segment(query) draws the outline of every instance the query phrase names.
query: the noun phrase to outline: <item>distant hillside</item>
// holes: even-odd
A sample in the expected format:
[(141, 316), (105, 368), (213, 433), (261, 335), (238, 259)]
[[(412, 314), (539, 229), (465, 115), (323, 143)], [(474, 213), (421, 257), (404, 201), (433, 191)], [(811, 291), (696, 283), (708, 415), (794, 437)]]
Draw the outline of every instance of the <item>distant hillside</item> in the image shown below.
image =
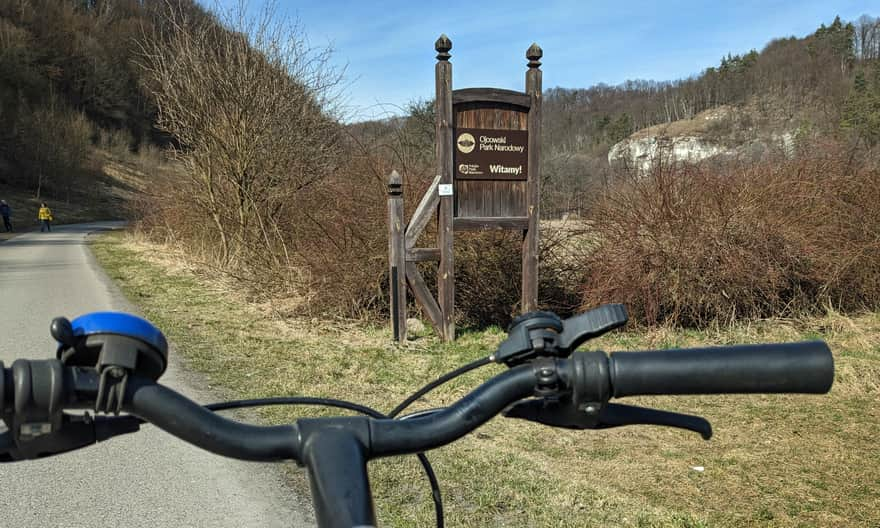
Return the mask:
[(799, 145), (806, 144), (824, 135), (815, 127), (810, 125), (811, 121), (800, 113), (786, 118), (770, 116), (764, 109), (776, 106), (763, 98), (740, 106), (724, 105), (703, 111), (692, 118), (658, 124), (639, 130), (612, 146), (608, 153), (608, 163), (613, 166), (648, 171), (658, 157), (662, 156), (665, 161), (696, 162), (711, 158), (750, 160), (757, 161), (768, 155), (791, 157), (797, 154)]
[[(670, 81), (632, 80), (616, 86), (601, 84), (587, 88), (551, 88), (544, 91), (543, 142), (543, 214), (553, 216), (580, 209), (599, 186), (614, 176), (608, 158), (611, 147), (636, 133), (633, 140), (651, 137), (697, 137), (699, 145), (686, 148), (698, 159), (720, 152), (757, 154), (779, 148), (788, 149), (793, 138), (832, 136), (872, 145), (880, 139), (880, 20), (867, 14), (852, 22), (844, 22), (838, 17), (804, 38), (789, 37), (772, 40), (763, 49), (725, 57), (695, 77)], [(433, 102), (421, 101), (412, 104), (406, 117), (354, 124), (347, 128), (364, 143), (387, 149), (383, 162), (418, 179), (430, 178), (432, 173)], [(650, 149), (648, 144), (638, 146), (642, 155)]]
[[(784, 135), (841, 136), (872, 145), (880, 139), (880, 66), (880, 19), (865, 15), (850, 24), (836, 18), (828, 25), (823, 24), (814, 33), (803, 38), (790, 37), (773, 40), (762, 50), (723, 57), (718, 66), (709, 67), (698, 76), (675, 81), (629, 81), (617, 86), (599, 85), (584, 89), (553, 88), (545, 92), (544, 132), (549, 171), (558, 184), (560, 199), (574, 190), (587, 188), (607, 177), (609, 149), (639, 130), (648, 129), (631, 139), (644, 140), (647, 136), (690, 137), (684, 131), (698, 124), (699, 136), (725, 151), (753, 143), (760, 138), (779, 138)], [(718, 115), (712, 109), (724, 109), (722, 119), (705, 120), (706, 115)], [(706, 153), (716, 147), (704, 145), (691, 150)], [(649, 146), (642, 140), (637, 147), (642, 155)]]
[[(867, 15), (849, 24), (837, 18), (803, 38), (788, 37), (771, 41), (763, 50), (727, 56), (695, 77), (673, 81), (629, 81), (617, 86), (599, 85), (588, 88), (550, 88), (544, 94), (544, 173), (549, 181), (544, 190), (549, 212), (572, 206), (570, 197), (608, 178), (608, 158), (612, 146), (639, 130), (666, 125), (667, 134), (676, 128), (670, 123), (684, 123), (707, 111), (725, 107), (730, 118), (714, 121), (708, 132), (726, 144), (744, 144), (757, 138), (795, 134), (848, 136), (871, 146), (880, 140), (880, 75), (877, 64), (880, 56), (880, 20)], [(51, 198), (69, 195), (73, 187), (88, 187), (97, 177), (92, 150), (137, 153), (143, 146), (172, 141), (156, 128), (157, 106), (145, 85), (137, 60), (142, 36), (165, 34), (163, 10), (171, 8), (186, 12), (188, 17), (211, 21), (215, 18), (192, 0), (145, 2), (137, 0), (0, 0), (0, 184)], [(413, 105), (410, 117), (348, 127), (362, 143), (390, 147), (371, 162), (378, 173), (393, 165), (412, 174), (431, 174), (430, 143), (433, 139), (430, 103)]]
[(95, 150), (137, 153), (143, 146), (168, 141), (155, 128), (156, 104), (144, 89), (137, 60), (142, 35), (162, 34), (163, 10), (173, 7), (196, 17), (211, 17), (192, 0), (175, 0), (169, 2), (130, 0), (0, 0), (0, 184), (50, 198), (60, 198), (70, 194), (72, 187), (93, 188), (95, 193), (101, 193), (101, 173)]
[(843, 102), (852, 85), (856, 72), (867, 67), (880, 57), (880, 19), (864, 16), (855, 23), (844, 23), (838, 17), (827, 27), (823, 24), (816, 32), (804, 38), (789, 37), (773, 40), (759, 53), (754, 49), (742, 55), (728, 55), (715, 67), (709, 67), (696, 77), (674, 81), (631, 80), (617, 86), (599, 85), (584, 89), (553, 88), (547, 91), (545, 97), (545, 131), (567, 147), (580, 150), (591, 145), (610, 146), (635, 131), (649, 126), (690, 118), (705, 110), (723, 105), (744, 105), (757, 96), (773, 102), (773, 108), (765, 107), (767, 114), (784, 119), (799, 114), (810, 117), (817, 125), (832, 131), (839, 126)]

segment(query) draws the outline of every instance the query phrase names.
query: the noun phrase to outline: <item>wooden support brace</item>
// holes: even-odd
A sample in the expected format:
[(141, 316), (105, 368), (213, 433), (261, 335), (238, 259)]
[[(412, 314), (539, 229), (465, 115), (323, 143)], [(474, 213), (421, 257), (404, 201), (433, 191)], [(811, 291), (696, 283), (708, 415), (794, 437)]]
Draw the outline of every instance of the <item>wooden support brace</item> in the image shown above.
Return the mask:
[(406, 249), (414, 248), (419, 237), (429, 222), (436, 214), (436, 208), (439, 203), (438, 187), (441, 177), (437, 174), (412, 216), (406, 230)]
[(415, 298), (429, 319), (432, 326), (438, 335), (442, 336), (443, 317), (439, 306), (432, 295), (425, 282), (415, 262), (406, 262), (406, 278)]
[(406, 262), (437, 261), (440, 259), (440, 252), (439, 248), (414, 248), (406, 250)]

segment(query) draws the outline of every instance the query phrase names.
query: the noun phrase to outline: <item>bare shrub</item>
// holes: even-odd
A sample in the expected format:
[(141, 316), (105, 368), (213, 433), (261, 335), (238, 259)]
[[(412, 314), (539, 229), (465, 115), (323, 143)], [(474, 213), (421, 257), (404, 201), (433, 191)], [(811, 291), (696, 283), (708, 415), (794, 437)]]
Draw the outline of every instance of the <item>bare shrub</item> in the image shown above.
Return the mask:
[(649, 324), (664, 323), (698, 326), (709, 322), (815, 312), (829, 304), (844, 309), (880, 306), (880, 238), (880, 193), (877, 168), (856, 165), (847, 151), (837, 143), (813, 144), (794, 160), (778, 159), (758, 163), (721, 166), (705, 164), (696, 166), (659, 164), (646, 176), (631, 175), (603, 196), (592, 211), (591, 220), (595, 231), (596, 247), (584, 260), (586, 276), (583, 297), (585, 306), (611, 301), (626, 303), (636, 319)]
[[(131, 151), (131, 147), (134, 142), (130, 131), (123, 129), (111, 129), (99, 128), (98, 133), (98, 144), (101, 148), (119, 158), (125, 158)], [(146, 144), (144, 148), (156, 148)]]
[(83, 113), (75, 111), (58, 101), (46, 107), (40, 108), (19, 110), (17, 128), (17, 143), (14, 153), (16, 158), (26, 169), (30, 177), (27, 186), (33, 190), (38, 200), (49, 190), (48, 194), (57, 199), (63, 197), (69, 201), (71, 193), (87, 166), (92, 126)]
[(456, 315), (459, 323), (466, 326), (507, 325), (520, 300), (521, 280), (521, 235), (507, 231), (486, 231), (488, 232), (456, 233), (454, 248), (455, 252), (455, 293)]
[[(483, 328), (490, 326), (506, 327), (513, 318), (520, 313), (521, 283), (522, 236), (520, 232), (504, 231), (477, 231), (473, 232), (457, 232), (454, 243), (455, 259), (455, 316), (458, 327)], [(584, 279), (578, 262), (570, 259), (566, 251), (570, 244), (567, 234), (556, 229), (542, 227), (541, 235), (538, 308), (552, 310), (563, 316), (572, 315), (580, 306), (579, 288)], [(427, 286), (431, 291), (436, 291), (436, 264), (427, 264), (420, 267)], [(419, 308), (413, 303), (409, 310), (414, 311)]]
[[(148, 230), (169, 229), (175, 238), (187, 240), (204, 260), (249, 282), (255, 288), (273, 291), (280, 289), (308, 290), (308, 260), (299, 247), (299, 239), (312, 221), (309, 212), (328, 206), (315, 188), (340, 166), (339, 125), (332, 115), (333, 89), (340, 78), (328, 65), (329, 50), (309, 48), (299, 29), (275, 18), (271, 7), (255, 18), (249, 17), (243, 4), (220, 21), (169, 7), (162, 31), (148, 37), (142, 48), (141, 64), (148, 80), (145, 85), (157, 102), (159, 126), (177, 140), (176, 156), (187, 179), (157, 196), (167, 214), (161, 219), (144, 218)], [(169, 218), (176, 218), (185, 224), (168, 224)], [(176, 204), (180, 209), (166, 210)]]
[(384, 277), (388, 257), (386, 189), (384, 179), (351, 158), (340, 170), (329, 176), (321, 185), (310, 190), (309, 198), (317, 207), (301, 212), (293, 223), (287, 226), (296, 242), (295, 249), (305, 264), (304, 269), (309, 274), (310, 302), (307, 307), (311, 312), (358, 317), (372, 317), (385, 311), (389, 299), (386, 293), (388, 281)]

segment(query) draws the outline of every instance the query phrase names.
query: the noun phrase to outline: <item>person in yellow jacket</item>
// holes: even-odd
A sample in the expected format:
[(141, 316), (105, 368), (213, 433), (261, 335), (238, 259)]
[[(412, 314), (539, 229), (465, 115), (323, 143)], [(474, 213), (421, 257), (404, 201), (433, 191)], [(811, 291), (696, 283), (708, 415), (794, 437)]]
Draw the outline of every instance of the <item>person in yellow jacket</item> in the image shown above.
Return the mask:
[(51, 211), (47, 205), (43, 201), (39, 210), (38, 214), (38, 218), (41, 222), (41, 232), (47, 231), (51, 232), (51, 227), (50, 223), (53, 221), (53, 217)]

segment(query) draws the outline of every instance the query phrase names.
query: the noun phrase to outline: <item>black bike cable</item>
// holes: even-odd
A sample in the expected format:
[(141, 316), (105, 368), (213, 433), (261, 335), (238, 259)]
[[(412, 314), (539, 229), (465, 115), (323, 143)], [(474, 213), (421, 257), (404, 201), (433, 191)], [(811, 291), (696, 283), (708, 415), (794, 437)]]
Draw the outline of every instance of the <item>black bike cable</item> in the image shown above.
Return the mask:
[(403, 421), (416, 418), (428, 416), (443, 411), (447, 409), (445, 406), (440, 408), (434, 408), (417, 411), (407, 415), (401, 416), (396, 419)]
[(426, 385), (421, 389), (410, 396), (388, 414), (389, 417), (393, 418), (400, 414), (405, 409), (417, 400), (435, 388), (469, 371), (491, 363), (491, 356), (474, 361), (444, 375), (433, 382)]
[[(304, 397), (273, 397), (259, 399), (239, 400), (203, 405), (206, 409), (214, 411), (276, 405), (313, 405), (340, 408), (357, 412), (374, 418), (383, 419), (391, 417), (369, 407), (346, 401), (326, 398)], [(435, 507), (435, 516), (437, 528), (444, 528), (444, 518), (442, 498), (438, 481), (435, 473), (425, 453), (416, 453), (418, 458), (430, 483), (433, 503)]]
[(253, 407), (279, 405), (310, 405), (334, 407), (354, 411), (375, 418), (389, 418), (386, 415), (372, 408), (351, 402), (340, 400), (324, 398), (306, 397), (271, 397), (267, 398), (242, 400), (237, 400), (204, 405), (205, 408), (214, 411)]

